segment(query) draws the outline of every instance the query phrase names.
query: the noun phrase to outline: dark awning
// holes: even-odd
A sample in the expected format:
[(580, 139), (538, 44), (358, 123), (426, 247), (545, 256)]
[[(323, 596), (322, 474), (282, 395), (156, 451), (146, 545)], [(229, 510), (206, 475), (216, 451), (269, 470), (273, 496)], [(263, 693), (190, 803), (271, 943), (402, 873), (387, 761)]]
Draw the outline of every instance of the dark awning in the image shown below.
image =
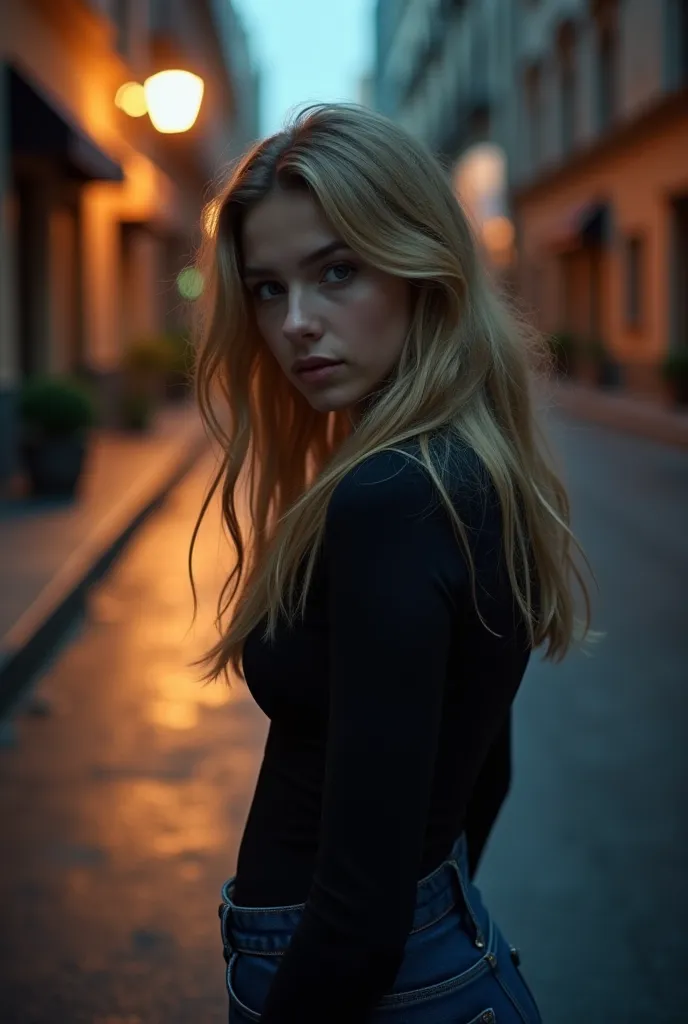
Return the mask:
[(545, 235), (544, 242), (550, 248), (564, 251), (588, 246), (601, 245), (607, 241), (609, 224), (609, 205), (603, 201), (586, 201), (566, 209), (556, 218)]
[(123, 181), (124, 176), (121, 166), (100, 149), (86, 133), (71, 120), (68, 114), (34, 82), (14, 67), (9, 67), (10, 123), (10, 140), (12, 152), (17, 155), (37, 157), (57, 164), (69, 176), (77, 179), (90, 180)]

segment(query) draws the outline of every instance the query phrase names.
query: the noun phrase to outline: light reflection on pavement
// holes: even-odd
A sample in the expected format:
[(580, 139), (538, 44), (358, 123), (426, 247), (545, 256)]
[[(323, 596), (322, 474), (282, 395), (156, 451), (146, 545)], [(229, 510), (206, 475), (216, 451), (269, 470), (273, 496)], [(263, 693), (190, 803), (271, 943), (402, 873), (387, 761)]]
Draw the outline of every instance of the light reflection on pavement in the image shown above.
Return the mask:
[(39, 691), (51, 710), (46, 717), (19, 716), (15, 747), (0, 751), (0, 812), (5, 823), (0, 840), (0, 897), (4, 912), (0, 935), (0, 1021), (4, 1024), (141, 1021), (147, 1024), (212, 1024), (227, 1019), (224, 972), (217, 914), (220, 885), (235, 869), (237, 850), (261, 758), (268, 723), (240, 681), (203, 685), (191, 664), (214, 639), (215, 600), (231, 564), (229, 547), (221, 536), (217, 509), (212, 510), (199, 538), (195, 567), (199, 599), (198, 621), (191, 627), (192, 603), (186, 568), (188, 542), (213, 467), (210, 458), (204, 460), (138, 534), (108, 577), (91, 596), (85, 626), (42, 679)]

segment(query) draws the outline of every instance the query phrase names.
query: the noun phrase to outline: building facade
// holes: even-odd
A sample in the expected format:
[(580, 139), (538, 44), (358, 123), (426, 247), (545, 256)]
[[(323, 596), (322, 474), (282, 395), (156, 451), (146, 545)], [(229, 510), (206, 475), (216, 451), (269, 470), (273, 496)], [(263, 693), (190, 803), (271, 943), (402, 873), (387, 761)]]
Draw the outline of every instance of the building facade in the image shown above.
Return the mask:
[[(623, 387), (652, 396), (662, 393), (660, 367), (668, 351), (688, 347), (688, 1), (674, 0), (410, 0), (380, 74), (394, 82), (397, 98), (396, 116), (450, 163), (460, 195), (462, 180), (488, 195), (482, 217), (499, 216), (501, 241), (511, 237), (505, 221), (512, 223), (516, 245), (511, 256), (522, 296), (540, 326), (548, 332), (566, 332), (581, 351), (603, 350)], [(494, 192), (500, 158), (504, 188), (501, 200)]]
[(389, 116), (396, 116), (401, 97), (400, 92), (389, 65), (390, 50), (397, 36), (399, 26), (404, 19), (410, 0), (378, 0), (375, 12), (375, 66), (371, 94), (374, 107)]
[[(24, 0), (0, 5), (0, 478), (16, 466), (17, 430), (16, 398), (23, 380), (33, 374), (87, 373), (100, 392), (105, 416), (125, 345), (140, 336), (178, 328), (183, 304), (175, 284), (198, 239), (200, 216), (208, 182), (256, 136), (256, 76), (251, 66), (245, 35), (229, 0)], [(202, 76), (206, 89), (197, 123), (184, 134), (160, 134), (147, 116), (130, 117), (114, 104), (117, 89), (128, 81), (139, 82), (163, 68), (183, 68)]]

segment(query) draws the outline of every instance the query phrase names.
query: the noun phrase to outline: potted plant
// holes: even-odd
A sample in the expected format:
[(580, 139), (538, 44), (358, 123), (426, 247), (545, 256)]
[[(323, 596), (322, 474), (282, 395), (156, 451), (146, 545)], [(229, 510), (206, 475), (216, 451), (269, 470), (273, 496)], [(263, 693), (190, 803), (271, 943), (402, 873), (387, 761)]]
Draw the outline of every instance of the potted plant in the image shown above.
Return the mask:
[(553, 368), (556, 374), (560, 376), (567, 376), (571, 374), (573, 369), (575, 345), (575, 340), (569, 332), (561, 331), (550, 335), (548, 339), (553, 361)]
[(123, 358), (123, 367), (128, 378), (136, 383), (139, 388), (144, 388), (155, 397), (160, 397), (164, 389), (164, 382), (171, 365), (171, 354), (169, 340), (163, 335), (154, 335), (138, 338), (126, 348)]
[(123, 360), (124, 378), (120, 409), (122, 423), (127, 429), (144, 430), (149, 426), (156, 407), (160, 404), (165, 390), (166, 377), (170, 366), (170, 346), (164, 336), (151, 335), (139, 338), (130, 344), (124, 353)]
[(667, 353), (661, 367), (662, 375), (668, 388), (672, 401), (676, 404), (684, 405), (688, 404), (688, 346), (673, 350)]
[(120, 399), (120, 422), (123, 429), (139, 432), (144, 432), (150, 427), (155, 409), (155, 405), (151, 397), (142, 392), (129, 389), (125, 389)]
[(20, 413), (23, 431), (22, 442), (22, 454), (34, 494), (42, 496), (73, 496), (82, 472), (86, 451), (88, 431), (95, 419), (95, 409), (91, 396), (81, 383), (69, 377), (44, 377), (29, 378), (26, 382), (20, 395)]

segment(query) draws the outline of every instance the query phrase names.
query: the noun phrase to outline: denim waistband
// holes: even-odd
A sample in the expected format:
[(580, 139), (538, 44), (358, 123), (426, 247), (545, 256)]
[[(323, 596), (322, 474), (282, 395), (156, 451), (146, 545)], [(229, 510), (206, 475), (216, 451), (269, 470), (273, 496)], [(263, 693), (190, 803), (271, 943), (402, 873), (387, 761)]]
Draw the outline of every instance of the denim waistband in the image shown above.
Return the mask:
[[(284, 953), (305, 907), (304, 903), (289, 906), (252, 908), (238, 906), (232, 901), (236, 875), (224, 882), (219, 913), (226, 959), (235, 951), (267, 955)], [(465, 833), (461, 833), (448, 856), (434, 871), (418, 882), (416, 902), (411, 934), (431, 925), (459, 902), (466, 908), (475, 930), (475, 944), (481, 949), (484, 945), (484, 938), (468, 898), (469, 880), (467, 847)]]

